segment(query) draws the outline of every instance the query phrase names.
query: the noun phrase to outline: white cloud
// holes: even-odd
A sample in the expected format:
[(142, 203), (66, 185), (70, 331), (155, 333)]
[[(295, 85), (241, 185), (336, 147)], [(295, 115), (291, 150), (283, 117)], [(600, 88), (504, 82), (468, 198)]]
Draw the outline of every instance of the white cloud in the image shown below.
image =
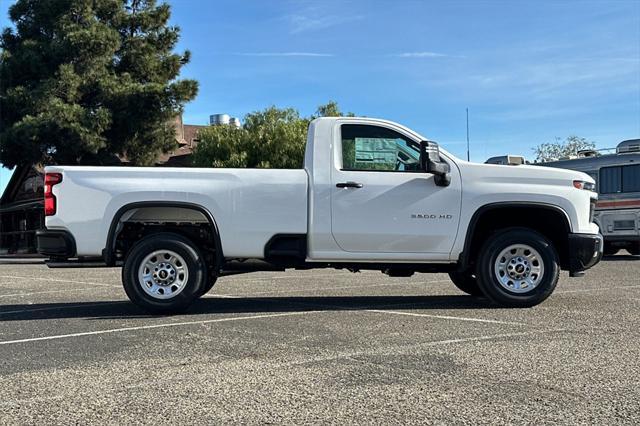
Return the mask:
[(428, 51), (419, 51), (415, 52), (406, 52), (393, 55), (394, 56), (404, 58), (427, 58), (454, 57), (459, 58), (462, 56), (457, 56), (440, 53)]
[[(284, 17), (288, 22), (290, 26), (290, 33), (293, 34), (324, 29), (351, 22), (357, 21), (363, 19), (363, 16), (359, 15), (323, 15), (319, 13), (311, 13), (306, 15), (300, 14), (292, 14)], [(320, 16), (310, 17), (311, 14)]]
[(502, 64), (500, 69), (491, 69), (468, 77), (469, 81), (481, 89), (517, 89), (538, 97), (556, 96), (560, 92), (565, 93), (571, 89), (581, 92), (594, 92), (600, 89), (604, 89), (608, 92), (621, 89), (625, 90), (629, 88), (629, 83), (640, 70), (640, 60), (631, 58), (601, 58), (568, 58), (564, 60), (542, 61), (532, 63)]
[(332, 57), (335, 55), (326, 53), (306, 52), (245, 52), (243, 53), (234, 53), (234, 55), (239, 56), (264, 57)]

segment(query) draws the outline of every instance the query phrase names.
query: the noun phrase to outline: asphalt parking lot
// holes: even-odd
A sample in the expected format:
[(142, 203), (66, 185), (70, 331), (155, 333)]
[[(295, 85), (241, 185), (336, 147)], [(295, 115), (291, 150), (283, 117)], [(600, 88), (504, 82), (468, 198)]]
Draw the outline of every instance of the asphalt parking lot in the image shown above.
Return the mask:
[(210, 293), (183, 316), (148, 317), (127, 301), (120, 284), (120, 269), (48, 269), (42, 264), (0, 264), (0, 423), (233, 423), (523, 423), (579, 423), (632, 424), (640, 422), (640, 257), (617, 256), (599, 264), (582, 279), (570, 279), (564, 273), (554, 296), (535, 309), (503, 310), (460, 293), (444, 274), (419, 274), (409, 278), (390, 278), (376, 272), (352, 273), (328, 270), (263, 273), (222, 278)]

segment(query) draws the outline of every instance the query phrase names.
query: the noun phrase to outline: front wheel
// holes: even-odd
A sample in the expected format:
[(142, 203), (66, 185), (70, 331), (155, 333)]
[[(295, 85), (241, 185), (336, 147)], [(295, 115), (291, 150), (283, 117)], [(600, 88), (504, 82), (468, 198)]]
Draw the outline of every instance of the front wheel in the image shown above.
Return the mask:
[(537, 305), (549, 297), (556, 287), (560, 272), (559, 259), (555, 248), (547, 238), (535, 231), (524, 228), (510, 228), (499, 232), (490, 237), (483, 247), (477, 263), (477, 274), (479, 286), (485, 295), (494, 302), (504, 307), (529, 307)]
[(123, 286), (127, 295), (131, 301), (145, 310), (156, 313), (173, 313), (182, 311), (188, 307), (193, 301), (199, 297), (207, 282), (207, 269), (205, 261), (197, 247), (189, 240), (179, 235), (170, 233), (158, 233), (144, 238), (131, 249), (126, 258), (122, 271)]

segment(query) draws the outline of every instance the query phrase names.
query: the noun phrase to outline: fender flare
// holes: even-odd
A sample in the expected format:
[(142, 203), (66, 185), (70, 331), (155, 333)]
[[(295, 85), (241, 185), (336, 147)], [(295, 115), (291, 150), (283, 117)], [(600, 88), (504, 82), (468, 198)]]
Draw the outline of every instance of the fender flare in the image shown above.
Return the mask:
[(188, 202), (166, 201), (143, 201), (141, 202), (135, 202), (124, 205), (117, 210), (112, 219), (109, 228), (105, 247), (102, 251), (103, 258), (107, 266), (115, 266), (115, 257), (114, 257), (116, 230), (122, 216), (128, 211), (133, 209), (155, 207), (172, 207), (190, 209), (200, 212), (207, 220), (214, 230), (214, 243), (216, 250), (216, 263), (218, 268), (224, 263), (224, 258), (219, 229), (213, 215), (207, 209), (200, 205)]
[(520, 202), (498, 202), (486, 204), (478, 208), (472, 216), (466, 232), (464, 246), (459, 258), (459, 269), (463, 270), (467, 268), (469, 264), (469, 252), (477, 224), (481, 217), (487, 212), (493, 210), (505, 208), (525, 208), (530, 207), (541, 208), (553, 211), (562, 214), (565, 219), (564, 225), (567, 230), (567, 234), (571, 232), (571, 221), (566, 211), (557, 205), (545, 203), (528, 201), (522, 201)]

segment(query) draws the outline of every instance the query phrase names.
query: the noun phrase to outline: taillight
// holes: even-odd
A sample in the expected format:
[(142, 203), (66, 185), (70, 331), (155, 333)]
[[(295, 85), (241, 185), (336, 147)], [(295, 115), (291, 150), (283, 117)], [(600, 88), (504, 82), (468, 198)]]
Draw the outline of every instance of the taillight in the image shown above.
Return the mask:
[(54, 186), (62, 181), (62, 173), (45, 173), (44, 188), (44, 202), (45, 216), (50, 216), (55, 215), (57, 207), (56, 198), (52, 190)]

